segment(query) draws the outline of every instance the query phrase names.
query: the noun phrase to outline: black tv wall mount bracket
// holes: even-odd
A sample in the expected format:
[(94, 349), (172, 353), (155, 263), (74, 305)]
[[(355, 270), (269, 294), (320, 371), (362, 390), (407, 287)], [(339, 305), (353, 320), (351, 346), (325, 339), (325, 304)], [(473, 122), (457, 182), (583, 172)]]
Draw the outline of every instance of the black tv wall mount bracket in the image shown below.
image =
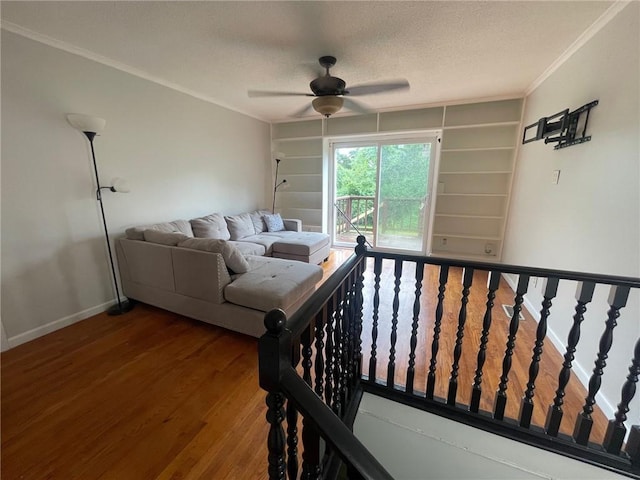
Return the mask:
[[(594, 100), (571, 112), (567, 109), (548, 117), (542, 117), (536, 122), (524, 128), (522, 144), (544, 139), (545, 143), (557, 143), (554, 148), (555, 150), (590, 141), (592, 136), (586, 134), (590, 110), (598, 104), (599, 100)], [(535, 126), (535, 136), (531, 135), (531, 131)], [(577, 135), (580, 129), (581, 133)], [(530, 136), (527, 137), (528, 132)]]

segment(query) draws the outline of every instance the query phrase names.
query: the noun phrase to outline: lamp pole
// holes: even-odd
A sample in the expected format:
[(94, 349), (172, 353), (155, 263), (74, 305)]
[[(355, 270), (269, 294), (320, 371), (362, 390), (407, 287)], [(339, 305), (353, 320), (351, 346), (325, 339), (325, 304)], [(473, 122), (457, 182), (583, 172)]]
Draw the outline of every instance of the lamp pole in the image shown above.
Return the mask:
[(108, 187), (102, 187), (100, 183), (94, 147), (94, 140), (96, 135), (104, 129), (106, 122), (104, 119), (88, 115), (80, 114), (67, 114), (66, 117), (68, 122), (75, 128), (84, 134), (89, 141), (91, 149), (91, 153), (96, 181), (96, 198), (99, 203), (104, 230), (112, 276), (116, 297), (117, 304), (106, 310), (109, 315), (119, 315), (130, 311), (133, 307), (133, 302), (130, 300), (121, 300), (120, 293), (113, 256), (102, 198), (102, 189), (109, 189), (114, 192), (119, 191), (125, 192), (129, 190), (117, 190), (115, 185)]
[(274, 185), (273, 193), (272, 214), (276, 213), (275, 212), (276, 194), (279, 187), (287, 182), (285, 178), (282, 182), (278, 183), (278, 174), (279, 164), (281, 160), (282, 159), (275, 158), (276, 163), (276, 167)]
[(90, 142), (92, 158), (97, 187), (96, 194), (97, 199), (99, 202), (104, 229), (112, 276), (113, 282), (115, 289), (117, 304), (108, 309), (107, 312), (110, 315), (119, 315), (129, 311), (134, 307), (130, 301), (123, 302), (120, 297), (120, 293), (118, 284), (110, 241), (101, 193), (102, 188), (100, 184), (98, 171), (93, 141), (97, 133), (94, 132), (85, 131), (83, 132)]

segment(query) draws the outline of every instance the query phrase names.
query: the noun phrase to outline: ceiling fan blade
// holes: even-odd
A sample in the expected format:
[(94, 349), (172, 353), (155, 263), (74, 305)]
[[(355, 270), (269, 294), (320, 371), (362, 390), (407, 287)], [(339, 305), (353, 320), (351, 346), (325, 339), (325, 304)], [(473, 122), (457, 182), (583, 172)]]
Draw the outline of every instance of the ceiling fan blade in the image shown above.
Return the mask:
[(315, 96), (310, 93), (288, 92), (270, 91), (254, 90), (250, 90), (247, 92), (249, 97), (265, 97), (288, 96)]
[(300, 109), (290, 115), (292, 117), (302, 117), (304, 116), (312, 110), (312, 106), (310, 102), (307, 105)]
[(408, 81), (403, 79), (393, 81), (384, 83), (369, 84), (357, 85), (352, 87), (348, 87), (348, 95), (355, 96), (374, 94), (396, 90), (409, 89), (410, 86)]
[(344, 106), (347, 108), (355, 112), (362, 114), (367, 114), (372, 113), (372, 110), (367, 107), (361, 103), (357, 102), (352, 99), (343, 96)]

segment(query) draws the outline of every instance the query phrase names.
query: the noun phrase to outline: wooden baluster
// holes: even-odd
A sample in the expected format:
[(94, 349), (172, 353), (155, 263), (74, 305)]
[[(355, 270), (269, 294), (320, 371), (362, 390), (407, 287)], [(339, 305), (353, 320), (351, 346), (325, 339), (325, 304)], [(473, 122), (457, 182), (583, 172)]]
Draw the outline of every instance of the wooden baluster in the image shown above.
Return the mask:
[(553, 404), (549, 406), (545, 426), (546, 433), (551, 436), (557, 436), (563, 415), (562, 406), (564, 402), (565, 388), (570, 378), (572, 363), (576, 349), (580, 336), (580, 325), (584, 319), (584, 314), (586, 311), (586, 304), (591, 301), (595, 287), (594, 282), (579, 282), (577, 289), (576, 296), (577, 304), (575, 308), (575, 313), (573, 317), (573, 324), (568, 336), (568, 343), (564, 357), (563, 367), (559, 375), (559, 384)]
[(315, 326), (316, 324), (315, 333), (315, 346), (316, 356), (314, 364), (315, 376), (315, 393), (321, 398), (323, 397), (324, 389), (323, 377), (325, 364), (324, 359), (324, 330), (325, 320), (327, 317), (327, 306), (326, 303), (322, 310), (316, 315)]
[(345, 301), (346, 307), (346, 313), (344, 317), (346, 345), (345, 354), (346, 400), (351, 398), (354, 375), (354, 367), (353, 360), (355, 356), (355, 313), (354, 309), (355, 305), (354, 297), (355, 291), (355, 279), (356, 273), (354, 269), (348, 276), (348, 283), (346, 286), (346, 297)]
[(341, 320), (342, 324), (341, 331), (342, 331), (341, 342), (342, 347), (340, 351), (341, 373), (340, 381), (341, 389), (341, 404), (343, 409), (346, 407), (349, 396), (349, 389), (350, 345), (350, 312), (349, 297), (350, 293), (348, 289), (349, 284), (348, 279), (341, 285), (341, 298), (342, 310)]
[(640, 338), (635, 344), (633, 357), (627, 378), (622, 388), (621, 395), (621, 402), (619, 403), (615, 418), (609, 421), (603, 444), (604, 449), (609, 453), (615, 454), (619, 454), (621, 448), (626, 434), (626, 428), (624, 424), (627, 418), (626, 414), (629, 410), (629, 404), (635, 395), (636, 387), (640, 373)]
[(333, 295), (335, 308), (334, 332), (333, 364), (334, 362), (333, 377), (333, 385), (334, 387), (332, 409), (337, 416), (341, 417), (342, 405), (341, 401), (342, 397), (342, 385), (341, 381), (342, 377), (342, 364), (341, 360), (343, 347), (342, 343), (341, 314), (342, 302), (338, 291)]
[(264, 325), (267, 333), (259, 341), (259, 356), (260, 386), (268, 392), (265, 399), (267, 407), (266, 417), (269, 427), (267, 442), (268, 458), (268, 472), (270, 480), (284, 480), (286, 473), (285, 442), (285, 433), (282, 425), (285, 415), (283, 406), (285, 401), (284, 396), (279, 390), (279, 382), (283, 360), (294, 365), (299, 361), (291, 357), (295, 350), (290, 334), (285, 328), (287, 319), (284, 311), (275, 309), (267, 312), (264, 318)]
[[(320, 463), (320, 439), (319, 435), (307, 417), (303, 417), (302, 444), (303, 442), (302, 465), (302, 470), (301, 479), (306, 480), (319, 480), (321, 472)], [(324, 367), (324, 327), (327, 316), (327, 304), (323, 308), (315, 317), (315, 347), (316, 355), (314, 364), (313, 364), (315, 376), (315, 392), (322, 399), (324, 391), (323, 381)]]
[(547, 327), (547, 323), (553, 298), (556, 296), (559, 283), (559, 278), (550, 277), (544, 280), (544, 284), (542, 288), (544, 290), (542, 306), (540, 313), (540, 320), (537, 327), (535, 344), (533, 350), (532, 361), (529, 368), (529, 379), (527, 384), (527, 388), (521, 402), (519, 417), (520, 426), (526, 428), (530, 427), (534, 406), (533, 400), (536, 380), (539, 372), (539, 364), (543, 351), (544, 339), (546, 335)]
[(410, 341), (410, 350), (406, 384), (406, 392), (413, 393), (413, 388), (415, 372), (415, 364), (417, 341), (418, 325), (420, 310), (420, 299), (425, 265), (424, 263), (416, 262), (415, 281), (415, 292), (413, 310), (413, 316), (412, 329)]
[(430, 365), (427, 379), (426, 394), (426, 399), (433, 399), (436, 379), (437, 355), (439, 348), (439, 341), (441, 329), (441, 325), (443, 314), (443, 308), (446, 286), (448, 279), (449, 265), (441, 265), (439, 275), (438, 301), (435, 312), (434, 336), (432, 341)]
[(492, 309), (494, 305), (494, 300), (500, 283), (501, 273), (497, 271), (491, 271), (488, 278), (487, 285), (488, 290), (485, 314), (483, 320), (483, 325), (479, 349), (477, 357), (477, 367), (475, 374), (470, 405), (470, 411), (478, 413), (482, 392), (481, 381), (482, 383), (483, 368), (486, 358), (486, 352), (492, 319)]
[(325, 359), (326, 363), (325, 372), (325, 403), (330, 406), (332, 405), (333, 397), (333, 352), (334, 348), (333, 343), (333, 332), (334, 298), (332, 295), (327, 302), (326, 327), (326, 340)]
[[(310, 421), (307, 417), (303, 417), (303, 425), (302, 440), (304, 448), (302, 455), (302, 469), (301, 480), (321, 480), (320, 453), (320, 437)], [(297, 477), (290, 477), (290, 479), (294, 479)]]
[(297, 456), (298, 452), (297, 448), (298, 440), (298, 431), (297, 427), (298, 415), (296, 408), (291, 401), (288, 401), (286, 409), (287, 427), (287, 474), (289, 479), (296, 479), (298, 471), (298, 458)]
[(311, 369), (313, 365), (312, 358), (313, 351), (312, 350), (311, 341), (313, 334), (312, 332), (315, 330), (315, 323), (316, 322), (312, 321), (302, 334), (301, 338), (302, 348), (302, 358), (303, 374), (303, 378), (309, 386), (312, 386), (311, 375)]
[[(288, 478), (297, 478), (298, 468), (298, 412), (294, 405), (291, 401), (287, 401), (286, 407), (287, 433), (286, 439), (287, 449), (287, 474)], [(298, 339), (293, 340), (292, 344), (291, 359), (291, 365), (295, 370), (302, 358), (303, 374), (303, 378), (309, 385), (311, 384), (310, 365), (310, 357), (311, 353), (310, 344), (310, 338), (312, 326), (310, 324), (304, 331)], [(308, 359), (308, 365), (305, 363)]]
[(403, 263), (402, 260), (395, 260), (394, 276), (395, 278), (394, 285), (394, 293), (392, 317), (391, 328), (390, 347), (389, 360), (387, 372), (387, 387), (393, 389), (395, 385), (395, 359), (397, 336), (398, 317), (399, 307), (399, 296)]
[(371, 352), (369, 366), (369, 373), (368, 377), (369, 381), (376, 382), (377, 346), (376, 344), (378, 336), (379, 308), (380, 298), (379, 294), (380, 288), (380, 280), (382, 268), (382, 260), (379, 256), (374, 259), (374, 284), (373, 307), (372, 317)]
[(515, 347), (516, 337), (519, 326), (519, 319), (521, 310), (521, 306), (528, 288), (529, 279), (529, 275), (520, 275), (516, 291), (516, 295), (514, 300), (513, 313), (510, 323), (508, 339), (507, 340), (505, 353), (502, 366), (502, 373), (500, 380), (499, 387), (494, 400), (494, 419), (503, 420), (507, 399), (507, 395), (508, 375), (511, 368), (513, 351)]
[(270, 480), (285, 480), (285, 437), (282, 425), (284, 418), (284, 396), (278, 392), (269, 392), (266, 397), (267, 412), (266, 417), (267, 421), (270, 425), (267, 444), (268, 450), (268, 471)]
[[(363, 308), (364, 302), (363, 298), (364, 280), (364, 273), (366, 266), (366, 259), (364, 256), (357, 268), (358, 268), (358, 274), (356, 284), (356, 336), (356, 354), (354, 359), (355, 367), (355, 381), (359, 382), (362, 375), (362, 341), (363, 319)], [(364, 237), (362, 237), (363, 242), (364, 244)], [(363, 248), (366, 249), (363, 244)]]
[(449, 386), (447, 400), (447, 404), (455, 406), (457, 393), (457, 389), (458, 385), (457, 381), (459, 369), (459, 362), (462, 352), (462, 344), (467, 313), (466, 309), (474, 272), (474, 268), (464, 268), (463, 271), (461, 307), (459, 313), (455, 347), (454, 348), (454, 356), (451, 374), (449, 381)]
[(612, 286), (610, 292), (608, 303), (610, 307), (607, 314), (607, 319), (605, 323), (605, 329), (600, 339), (598, 352), (594, 370), (589, 382), (589, 389), (582, 412), (577, 417), (573, 435), (574, 440), (579, 444), (587, 446), (593, 423), (591, 415), (594, 409), (593, 406), (596, 402), (595, 397), (601, 386), (601, 381), (609, 351), (612, 345), (613, 339), (613, 330), (617, 325), (616, 320), (620, 315), (620, 309), (625, 306), (630, 292), (630, 288), (622, 286)]

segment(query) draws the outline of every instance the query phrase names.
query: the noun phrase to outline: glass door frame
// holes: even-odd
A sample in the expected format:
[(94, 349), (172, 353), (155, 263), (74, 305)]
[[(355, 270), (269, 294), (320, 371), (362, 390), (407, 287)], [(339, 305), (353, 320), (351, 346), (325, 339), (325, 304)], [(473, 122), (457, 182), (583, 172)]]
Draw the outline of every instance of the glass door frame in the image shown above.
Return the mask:
[[(328, 180), (327, 225), (333, 247), (348, 247), (352, 244), (336, 242), (336, 218), (340, 215), (335, 207), (337, 174), (336, 176), (335, 152), (337, 148), (377, 146), (376, 173), (376, 189), (374, 202), (375, 214), (372, 243), (376, 250), (400, 253), (427, 255), (431, 248), (431, 234), (434, 220), (437, 189), (437, 181), (439, 169), (442, 130), (426, 130), (389, 134), (369, 134), (332, 137), (327, 139), (327, 172)], [(380, 189), (380, 178), (381, 146), (386, 145), (402, 144), (431, 143), (432, 149), (429, 165), (427, 192), (427, 199), (425, 207), (425, 216), (423, 224), (423, 248), (421, 252), (391, 248), (382, 248), (375, 245)]]

